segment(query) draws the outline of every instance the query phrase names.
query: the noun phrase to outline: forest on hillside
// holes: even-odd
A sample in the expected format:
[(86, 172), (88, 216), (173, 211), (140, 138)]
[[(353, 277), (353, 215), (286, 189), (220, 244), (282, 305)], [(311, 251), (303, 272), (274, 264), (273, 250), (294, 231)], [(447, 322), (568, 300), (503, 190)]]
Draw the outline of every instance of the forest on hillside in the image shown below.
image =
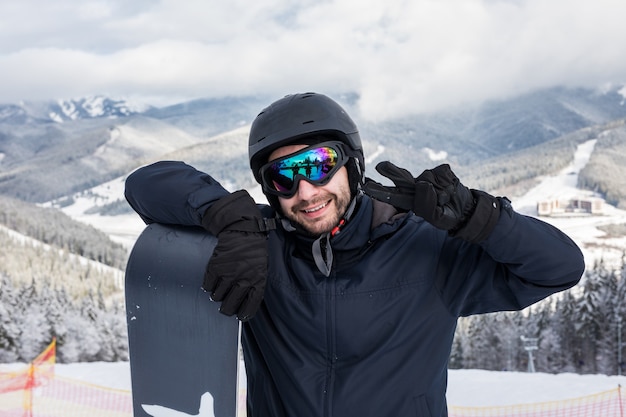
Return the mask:
[(470, 187), (485, 190), (496, 195), (505, 195), (511, 197), (522, 195), (538, 183), (543, 176), (556, 173), (572, 162), (578, 146), (587, 141), (597, 139), (593, 152), (588, 163), (578, 174), (578, 187), (600, 193), (607, 202), (620, 208), (626, 208), (626, 119), (621, 119), (611, 123), (582, 129), (542, 144), (467, 166), (461, 166), (455, 169), (462, 181)]
[(602, 194), (608, 203), (616, 206), (621, 209), (626, 209), (626, 120), (614, 121), (615, 128), (602, 133), (597, 142), (589, 162), (581, 171), (579, 175), (579, 187), (589, 189)]
[[(123, 296), (123, 271), (128, 255), (127, 251), (100, 231), (75, 221), (58, 210), (46, 208), (0, 196), (0, 300), (0, 362), (29, 362), (56, 336), (59, 362), (98, 361), (128, 360), (126, 325)], [(460, 319), (450, 358), (450, 368), (525, 371), (528, 365), (528, 356), (520, 337), (538, 339), (534, 365), (538, 371), (616, 374), (625, 371), (621, 341), (626, 341), (623, 321), (626, 313), (626, 266), (613, 270), (601, 263), (589, 266), (580, 285), (522, 311), (490, 314)], [(591, 129), (577, 132), (577, 137), (566, 146), (555, 141), (553, 151), (529, 152), (523, 155), (526, 165), (518, 159), (483, 165), (480, 170), (464, 173), (479, 180), (488, 182), (498, 178), (507, 178), (506, 182), (479, 186), (486, 189), (505, 188), (511, 183), (519, 183), (567, 165), (572, 159), (576, 144), (598, 136), (596, 147), (582, 180), (587, 186), (602, 189), (602, 181), (619, 181), (626, 177), (620, 171), (626, 164), (620, 155), (626, 154), (625, 141), (619, 130), (606, 134)], [(611, 233), (623, 234), (624, 230), (613, 226)], [(601, 166), (613, 166), (615, 171), (607, 172)]]
[(53, 338), (57, 337), (59, 362), (109, 361), (127, 360), (128, 356), (123, 291), (123, 269), (128, 255), (126, 250), (95, 229), (77, 222), (55, 209), (48, 209), (0, 196), (0, 308), (0, 362), (28, 362), (35, 358)]
[(569, 290), (551, 297), (522, 311), (516, 312), (503, 312), (469, 317), (460, 319), (450, 359), (450, 367), (457, 369), (475, 369), (525, 371), (528, 367), (529, 355), (521, 338), (536, 339), (537, 350), (533, 352), (535, 369), (540, 372), (555, 373), (570, 372), (584, 374), (602, 374), (613, 375), (626, 373), (626, 353), (623, 349), (626, 338), (626, 266), (615, 270), (609, 269), (601, 262), (587, 270), (580, 284)]
[(59, 248), (71, 253), (120, 269), (125, 266), (128, 256), (128, 251), (120, 244), (114, 242), (104, 233), (91, 226), (78, 222), (59, 210), (52, 208), (46, 208), (6, 196), (0, 195), (0, 224), (10, 229), (39, 241)]
[(127, 360), (128, 356), (123, 291), (123, 274), (121, 270), (88, 261), (65, 250), (29, 241), (21, 241), (4, 230), (0, 230), (0, 244), (3, 249), (0, 253), (0, 362), (28, 362), (34, 359), (53, 338), (57, 337), (59, 362), (109, 361)]
[[(587, 270), (580, 284), (575, 287), (519, 312), (504, 312), (460, 318), (450, 358), (450, 368), (525, 371), (528, 365), (528, 356), (520, 337), (536, 338), (538, 350), (534, 353), (536, 371), (555, 373), (563, 372), (613, 374), (626, 371), (620, 351), (619, 343), (626, 338), (622, 321), (626, 316), (626, 267), (611, 270), (601, 263)], [(28, 362), (44, 349), (53, 337), (57, 338), (58, 362), (115, 361), (128, 360), (126, 317), (121, 290), (113, 290), (94, 282), (82, 289), (83, 297), (72, 296), (66, 286), (56, 283), (43, 270), (32, 280), (16, 280), (0, 270), (0, 362)], [(33, 258), (24, 265), (39, 263), (39, 258), (32, 251)], [(82, 278), (88, 284), (93, 276)]]
[(101, 291), (95, 289), (80, 299), (72, 297), (63, 287), (52, 286), (43, 276), (40, 280), (17, 283), (0, 271), (0, 363), (31, 362), (55, 337), (57, 341), (57, 361), (61, 363), (104, 361), (128, 361), (127, 331), (124, 304), (121, 297), (108, 301)]

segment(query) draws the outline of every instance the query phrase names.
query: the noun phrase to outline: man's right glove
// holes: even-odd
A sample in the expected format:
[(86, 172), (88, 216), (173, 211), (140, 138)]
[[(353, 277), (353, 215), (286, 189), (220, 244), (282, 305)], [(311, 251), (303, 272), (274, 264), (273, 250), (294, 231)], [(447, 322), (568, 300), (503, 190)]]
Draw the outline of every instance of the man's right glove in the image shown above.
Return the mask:
[(217, 237), (218, 241), (207, 267), (202, 288), (211, 294), (213, 300), (222, 302), (220, 312), (229, 316), (236, 314), (239, 320), (246, 321), (253, 317), (261, 304), (266, 284), (268, 265), (267, 229), (261, 213), (254, 201), (244, 189), (218, 199), (205, 213), (201, 222), (207, 231)]
[(451, 235), (476, 243), (482, 241), (490, 234), (498, 220), (500, 211), (498, 199), (484, 192), (476, 190), (470, 190), (462, 184), (447, 164), (440, 165), (431, 170), (426, 170), (415, 179), (408, 170), (396, 166), (390, 162), (384, 161), (376, 165), (376, 170), (382, 175), (392, 180), (396, 187), (388, 187), (367, 178), (364, 188), (365, 193), (376, 199), (390, 204), (402, 210), (410, 210), (436, 227), (447, 231)]

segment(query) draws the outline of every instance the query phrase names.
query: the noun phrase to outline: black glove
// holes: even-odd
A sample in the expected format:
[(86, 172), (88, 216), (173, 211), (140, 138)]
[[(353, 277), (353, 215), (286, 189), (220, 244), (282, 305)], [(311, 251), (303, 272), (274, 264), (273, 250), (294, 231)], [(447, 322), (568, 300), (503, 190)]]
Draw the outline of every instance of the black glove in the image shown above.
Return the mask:
[(222, 302), (220, 312), (229, 316), (236, 314), (241, 321), (249, 320), (257, 311), (262, 301), (265, 288), (268, 266), (267, 228), (257, 205), (244, 189), (218, 199), (205, 213), (202, 220), (204, 228), (216, 237), (218, 241), (207, 267), (202, 288), (209, 292), (213, 300)]
[(402, 210), (411, 210), (439, 229), (447, 230), (449, 234), (473, 242), (479, 242), (483, 240), (490, 234), (498, 219), (500, 210), (498, 199), (486, 193), (476, 190), (470, 190), (462, 184), (447, 164), (440, 165), (431, 170), (425, 170), (415, 179), (408, 170), (397, 167), (387, 160), (376, 165), (376, 170), (382, 175), (392, 180), (396, 187), (386, 187), (370, 179), (364, 184), (364, 191), (373, 198), (390, 204)]

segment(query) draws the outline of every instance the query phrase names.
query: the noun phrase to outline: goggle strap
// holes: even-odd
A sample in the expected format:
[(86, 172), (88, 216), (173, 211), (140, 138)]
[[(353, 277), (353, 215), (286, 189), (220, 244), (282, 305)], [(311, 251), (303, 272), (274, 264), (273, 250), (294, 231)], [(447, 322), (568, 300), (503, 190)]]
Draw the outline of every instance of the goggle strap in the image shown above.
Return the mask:
[(277, 228), (276, 218), (255, 218), (253, 219), (245, 219), (232, 224), (230, 230), (238, 231), (243, 232), (268, 232)]

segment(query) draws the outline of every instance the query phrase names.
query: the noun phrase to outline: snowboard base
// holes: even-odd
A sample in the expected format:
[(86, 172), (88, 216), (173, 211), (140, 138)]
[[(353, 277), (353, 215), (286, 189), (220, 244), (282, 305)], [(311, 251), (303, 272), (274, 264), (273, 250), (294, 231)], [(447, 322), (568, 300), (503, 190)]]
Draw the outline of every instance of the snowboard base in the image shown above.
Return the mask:
[(219, 304), (211, 301), (208, 294), (201, 287), (207, 263), (218, 239), (200, 228), (151, 224), (145, 228), (132, 249), (126, 269), (125, 290), (131, 377), (134, 417), (149, 417), (194, 415), (206, 417), (237, 417), (237, 383), (239, 322), (233, 317), (228, 317), (218, 313)]

